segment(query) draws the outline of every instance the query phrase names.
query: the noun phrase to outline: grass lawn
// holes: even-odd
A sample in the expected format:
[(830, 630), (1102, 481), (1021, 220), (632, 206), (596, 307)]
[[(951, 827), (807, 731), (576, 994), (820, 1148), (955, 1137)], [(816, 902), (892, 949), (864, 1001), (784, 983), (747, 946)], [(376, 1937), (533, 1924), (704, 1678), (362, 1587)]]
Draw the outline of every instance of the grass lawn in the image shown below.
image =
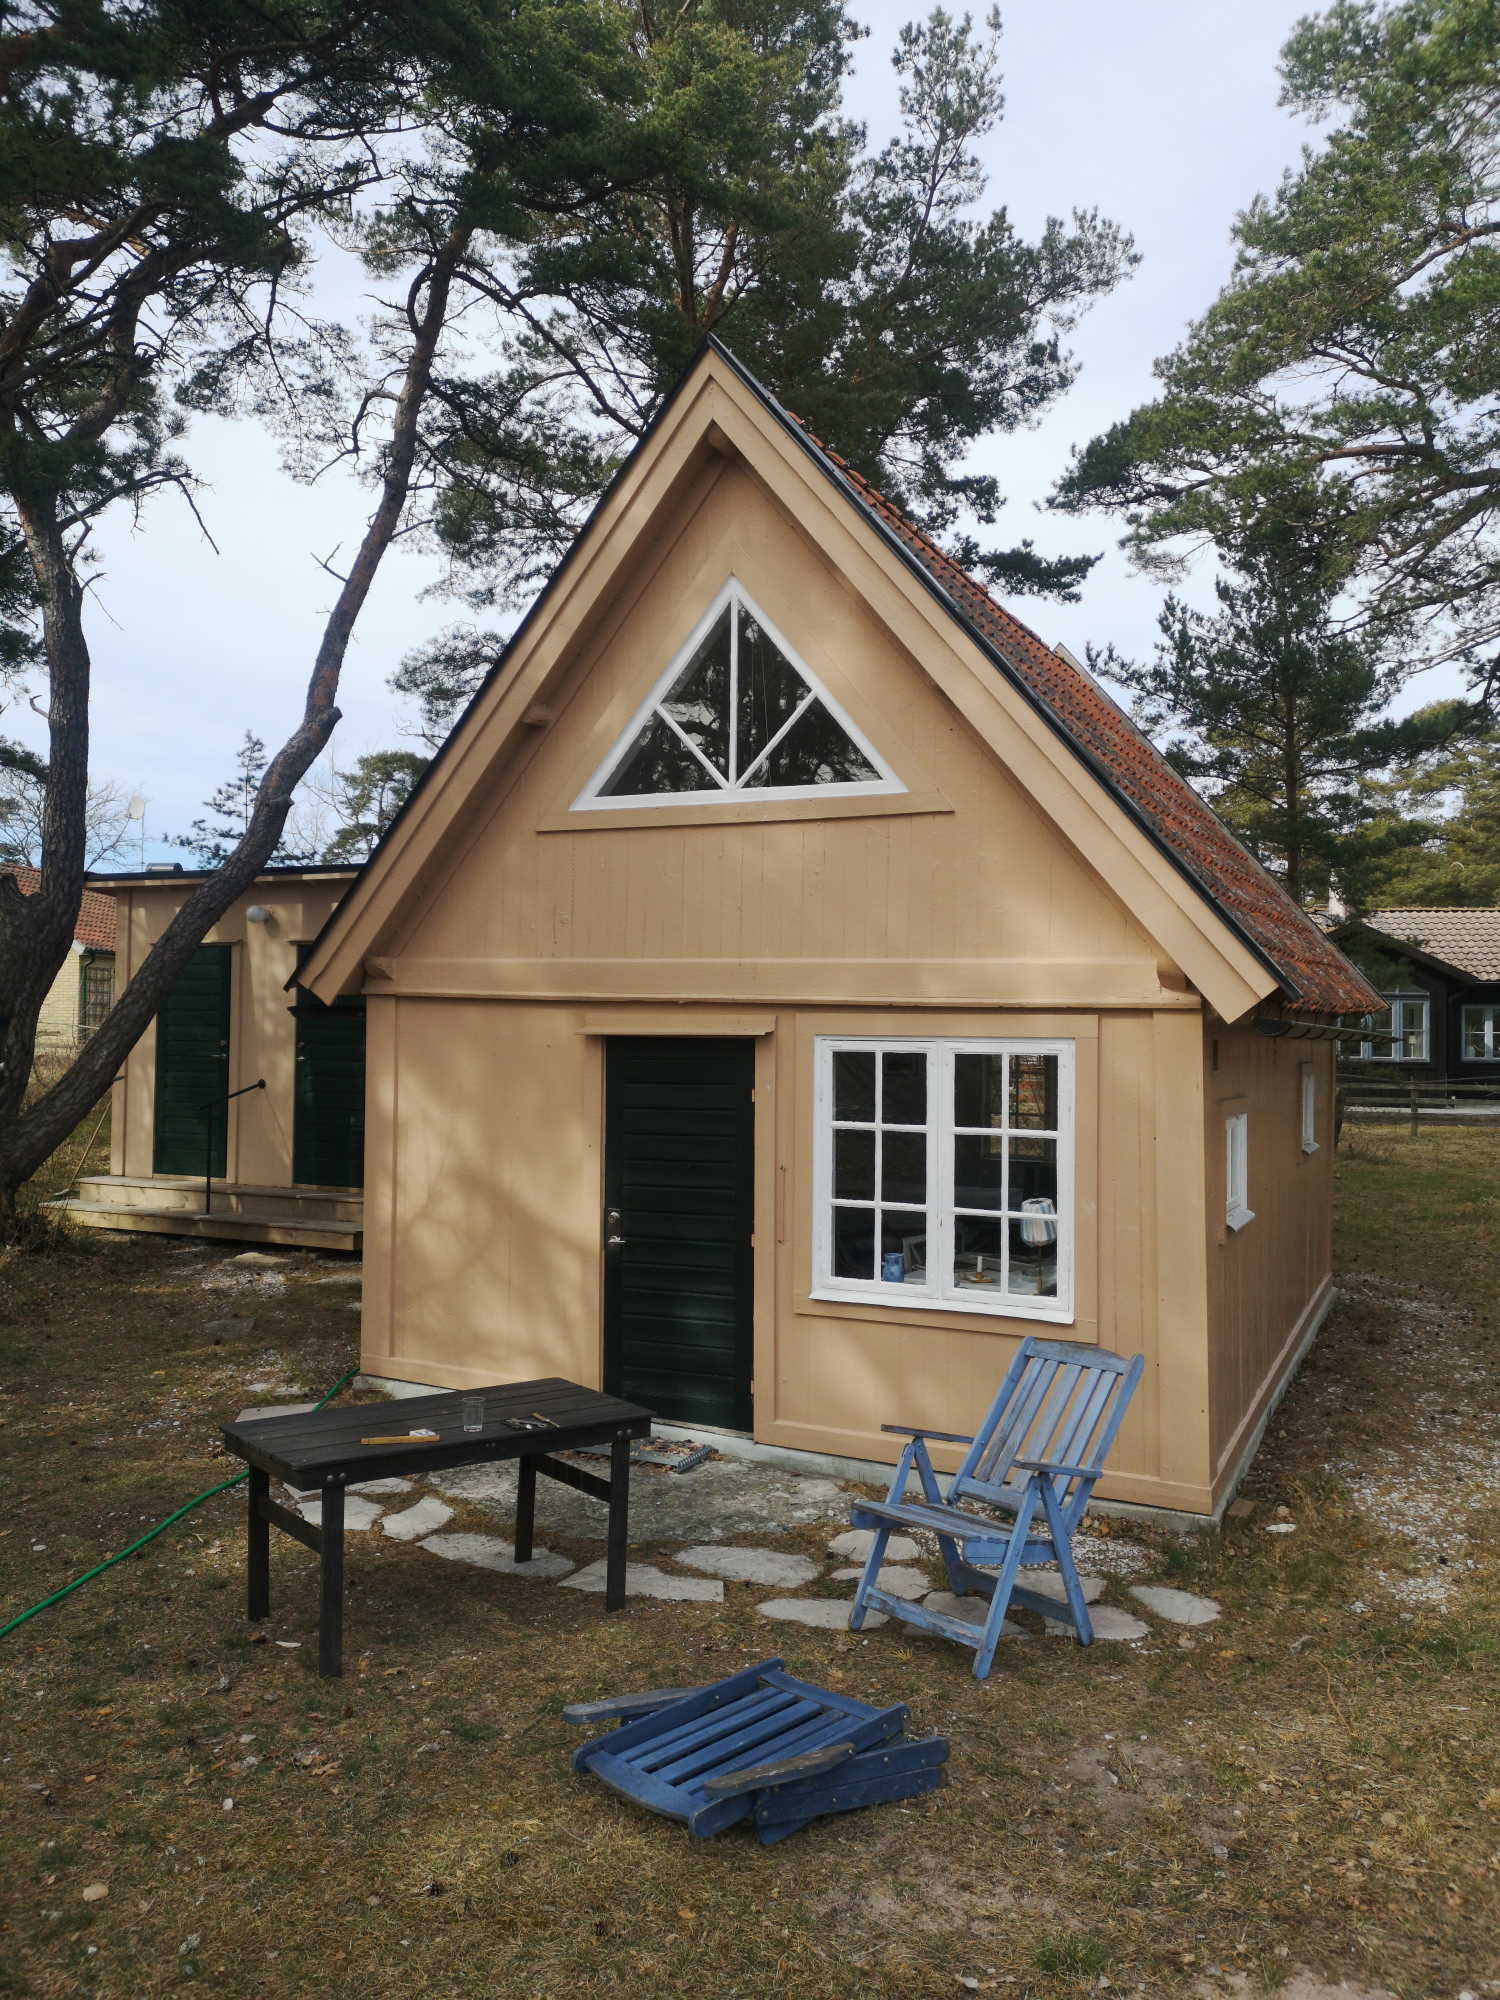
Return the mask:
[[(947, 1996), (974, 1990), (1037, 2000), (1103, 1990), (1154, 1996), (1318, 1996), (1337, 1981), (1410, 1999), (1500, 1993), (1500, 1504), (1494, 1424), (1500, 1368), (1500, 1135), (1364, 1130), (1341, 1154), (1340, 1268), (1348, 1292), (1284, 1402), (1246, 1490), (1255, 1510), (1217, 1535), (1151, 1543), (1149, 1576), (1216, 1597), (1224, 1617), (1194, 1632), (1156, 1624), (1146, 1645), (1005, 1642), (989, 1683), (973, 1682), (968, 1652), (887, 1628), (856, 1637), (765, 1623), (754, 1608), (770, 1592), (730, 1583), (724, 1605), (638, 1603), (607, 1621), (595, 1596), (492, 1576), (370, 1533), (350, 1537), (345, 1679), (316, 1678), (314, 1561), (276, 1537), (269, 1628), (245, 1624), (240, 1492), (214, 1499), (128, 1561), (0, 1641), (0, 1994), (148, 1996), (207, 1984), (228, 2000), (447, 2000), (447, 1996)], [(356, 1319), (330, 1262), (294, 1257), (277, 1294), (204, 1288), (222, 1261), (158, 1239), (101, 1235), (0, 1264), (0, 1623), (235, 1469), (216, 1454), (216, 1424), (244, 1404), (321, 1391), (354, 1363)], [(740, 1830), (703, 1844), (570, 1776), (563, 1702), (621, 1689), (711, 1679), (770, 1653), (863, 1699), (910, 1702), (914, 1729), (951, 1737), (950, 1784), (928, 1799), (829, 1822), (767, 1851)], [(794, 1530), (773, 1545), (822, 1557), (827, 1528)], [(494, 1530), (492, 1519), (461, 1505), (451, 1526)], [(580, 1560), (598, 1549), (546, 1538)]]

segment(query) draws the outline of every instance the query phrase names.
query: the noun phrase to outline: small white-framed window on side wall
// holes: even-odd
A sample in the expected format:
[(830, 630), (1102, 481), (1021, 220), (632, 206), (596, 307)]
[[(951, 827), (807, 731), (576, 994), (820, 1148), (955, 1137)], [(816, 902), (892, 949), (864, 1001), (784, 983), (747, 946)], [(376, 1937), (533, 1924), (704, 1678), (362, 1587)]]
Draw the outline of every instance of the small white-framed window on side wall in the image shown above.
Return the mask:
[(1318, 1105), (1317, 1076), (1315, 1066), (1310, 1062), (1299, 1064), (1300, 1143), (1302, 1153), (1310, 1155), (1320, 1149), (1317, 1135)]
[(1074, 1045), (1071, 1041), (823, 1037), (816, 1043), (813, 1297), (1071, 1322), (1074, 1311)]
[(1232, 1231), (1238, 1231), (1254, 1219), (1254, 1211), (1249, 1207), (1248, 1140), (1249, 1115), (1247, 1110), (1228, 1114), (1225, 1121), (1226, 1161), (1226, 1225)]
[(1387, 997), (1389, 1004), (1382, 1011), (1365, 1016), (1363, 1025), (1371, 1037), (1358, 1045), (1357, 1060), (1424, 1062), (1428, 1059), (1430, 1002), (1425, 994), (1394, 994)]
[(1461, 1033), (1463, 1060), (1500, 1062), (1500, 1004), (1465, 1004), (1461, 1011)]

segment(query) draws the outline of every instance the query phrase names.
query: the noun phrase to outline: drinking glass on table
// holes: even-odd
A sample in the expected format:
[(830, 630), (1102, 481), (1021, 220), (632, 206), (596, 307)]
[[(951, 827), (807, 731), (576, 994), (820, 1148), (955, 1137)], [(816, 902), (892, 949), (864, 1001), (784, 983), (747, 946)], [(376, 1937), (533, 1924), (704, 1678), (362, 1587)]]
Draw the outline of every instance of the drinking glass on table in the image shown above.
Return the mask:
[(485, 1416), (484, 1399), (477, 1395), (467, 1395), (463, 1398), (462, 1409), (463, 1430), (467, 1434), (482, 1432), (485, 1426)]

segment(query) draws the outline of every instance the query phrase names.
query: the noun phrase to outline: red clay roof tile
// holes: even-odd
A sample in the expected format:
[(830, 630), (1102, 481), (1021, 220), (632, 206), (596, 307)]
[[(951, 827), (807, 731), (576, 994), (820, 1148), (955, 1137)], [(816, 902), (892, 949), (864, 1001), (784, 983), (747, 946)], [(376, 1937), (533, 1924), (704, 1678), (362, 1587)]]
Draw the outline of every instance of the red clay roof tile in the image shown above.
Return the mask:
[[(74, 931), (75, 941), (86, 948), (111, 952), (115, 949), (116, 929), (116, 905), (112, 896), (85, 889)], [(0, 870), (15, 877), (23, 894), (29, 895), (35, 892), (40, 880), (40, 870), (27, 866), (10, 866)]]
[(793, 416), (855, 501), (896, 536), (951, 605), (960, 621), (1004, 658), (1024, 687), (1042, 704), (1071, 742), (1135, 808), (1161, 843), (1239, 933), (1258, 950), (1278, 976), (1289, 1004), (1298, 1010), (1330, 1014), (1362, 1012), (1380, 1004), (1379, 997), (1350, 962), (1252, 856), (1126, 714), (1091, 677), (1056, 652), (1002, 606), (846, 462), (819, 441)]

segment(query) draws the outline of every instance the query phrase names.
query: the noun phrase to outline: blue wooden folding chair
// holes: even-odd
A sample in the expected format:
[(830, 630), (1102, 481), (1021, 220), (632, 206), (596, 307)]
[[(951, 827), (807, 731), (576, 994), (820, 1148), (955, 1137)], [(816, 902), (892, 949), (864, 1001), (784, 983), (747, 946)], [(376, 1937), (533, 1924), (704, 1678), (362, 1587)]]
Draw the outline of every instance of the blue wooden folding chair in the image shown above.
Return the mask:
[[(983, 1425), (973, 1437), (888, 1423), (882, 1430), (908, 1437), (886, 1500), (855, 1504), (853, 1525), (875, 1531), (849, 1623), (857, 1631), (871, 1608), (976, 1649), (975, 1678), (987, 1678), (1008, 1605), (1013, 1602), (1072, 1624), (1081, 1644), (1092, 1643), (1092, 1627), (1070, 1545), (1145, 1363), (1080, 1343), (1029, 1338), (1022, 1341)], [(894, 1596), (880, 1589), (877, 1576), (892, 1532), (913, 1527), (935, 1533), (952, 1593), (988, 1595), (990, 1608), (981, 1626)], [(1065, 1603), (1026, 1589), (1016, 1583), (1021, 1568), (1055, 1562), (1062, 1576)], [(928, 1440), (970, 1446), (943, 1494), (928, 1451)], [(913, 1471), (922, 1487), (920, 1501), (904, 1497)], [(998, 1575), (974, 1565), (998, 1566)]]
[(580, 1724), (614, 1720), (618, 1728), (579, 1747), (571, 1759), (574, 1770), (590, 1772), (620, 1794), (705, 1838), (752, 1815), (762, 1845), (778, 1842), (819, 1816), (920, 1795), (938, 1786), (949, 1751), (946, 1739), (905, 1740), (906, 1706), (879, 1708), (796, 1679), (784, 1671), (780, 1659), (769, 1659), (705, 1688), (661, 1690), (566, 1706), (563, 1719)]

